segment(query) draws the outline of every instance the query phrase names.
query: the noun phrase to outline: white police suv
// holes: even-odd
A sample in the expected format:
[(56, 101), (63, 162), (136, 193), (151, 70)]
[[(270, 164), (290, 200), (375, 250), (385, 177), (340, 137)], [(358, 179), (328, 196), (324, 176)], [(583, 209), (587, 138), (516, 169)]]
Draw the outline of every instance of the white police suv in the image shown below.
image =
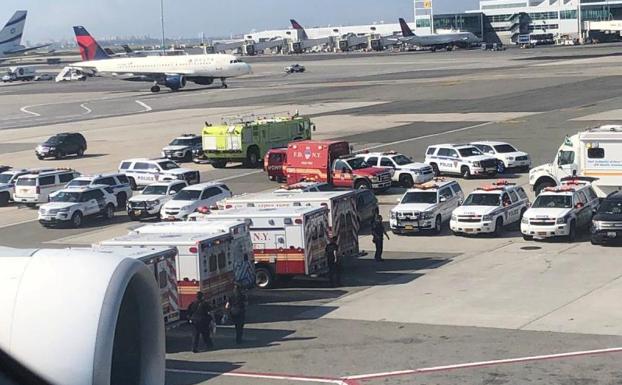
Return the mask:
[(509, 143), (493, 141), (479, 141), (479, 142), (470, 143), (476, 147), (484, 154), (490, 155), (494, 157), (498, 160), (497, 171), (502, 174), (506, 169), (515, 168), (524, 171), (529, 171), (531, 164), (531, 160), (529, 154), (519, 150)]
[(449, 174), (460, 175), (466, 179), (476, 176), (497, 176), (497, 159), (489, 155), (483, 154), (479, 149), (472, 145), (468, 144), (441, 144), (428, 147), (426, 154), (425, 163), (431, 166), (436, 176), (443, 174)]
[(133, 159), (125, 160), (120, 163), (118, 171), (126, 175), (133, 190), (137, 190), (139, 186), (145, 186), (155, 182), (175, 180), (181, 180), (185, 181), (189, 184), (195, 184), (200, 182), (200, 175), (198, 171), (182, 168), (178, 164), (171, 160), (167, 159), (149, 159), (142, 158), (138, 159)]
[(127, 211), (131, 220), (138, 220), (153, 217), (159, 217), (162, 206), (173, 198), (179, 192), (183, 189), (188, 186), (186, 182), (175, 180), (176, 181), (159, 182), (151, 184), (144, 188), (140, 194), (135, 195), (127, 201)]
[(393, 151), (389, 152), (374, 152), (359, 154), (356, 156), (363, 158), (369, 166), (387, 168), (393, 172), (392, 181), (398, 183), (404, 187), (409, 188), (416, 184), (421, 184), (429, 181), (434, 178), (434, 172), (431, 166), (424, 163), (414, 162), (411, 158), (396, 152)]
[(468, 234), (493, 233), (498, 236), (503, 232), (504, 227), (514, 223), (519, 223), (523, 215), (529, 207), (530, 203), (526, 193), (522, 187), (505, 181), (498, 181), (492, 184), (478, 188), (467, 196), (462, 205), (453, 211), (450, 222), (450, 228), (455, 235)]
[(186, 162), (191, 162), (193, 158), (193, 153), (202, 153), (202, 137), (195, 134), (185, 134), (174, 139), (166, 146), (162, 150), (162, 157), (174, 160), (178, 160)]
[(50, 202), (40, 206), (38, 213), (38, 219), (41, 224), (46, 227), (57, 225), (68, 224), (75, 228), (81, 227), (83, 223), (83, 218), (91, 216), (101, 216), (105, 219), (109, 220), (113, 218), (116, 204), (116, 199), (111, 188), (107, 186), (87, 186), (85, 187), (64, 189), (53, 195)]
[(117, 200), (116, 204), (117, 208), (126, 208), (126, 203), (128, 198), (132, 197), (133, 192), (128, 179), (126, 175), (118, 173), (105, 173), (107, 174), (102, 174), (87, 176), (83, 175), (73, 179), (64, 188), (81, 188), (87, 186), (105, 185), (111, 188)]

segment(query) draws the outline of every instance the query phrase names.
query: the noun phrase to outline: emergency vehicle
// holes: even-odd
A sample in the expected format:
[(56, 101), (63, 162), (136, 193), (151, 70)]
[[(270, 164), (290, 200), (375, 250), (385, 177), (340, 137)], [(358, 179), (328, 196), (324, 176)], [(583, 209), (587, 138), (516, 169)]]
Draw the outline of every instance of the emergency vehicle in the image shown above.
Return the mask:
[[(10, 200), (13, 200), (15, 192), (15, 185), (18, 177), (36, 172), (36, 169), (11, 169), (9, 168), (0, 173), (0, 207), (8, 204)], [(55, 169), (46, 169), (49, 171), (53, 171)], [(40, 171), (44, 170), (37, 170)]]
[(228, 233), (220, 231), (213, 233), (191, 234), (168, 233), (164, 234), (133, 233), (102, 242), (101, 246), (154, 247), (162, 246), (175, 247), (178, 251), (176, 261), (176, 272), (177, 284), (180, 296), (179, 300), (180, 310), (185, 311), (196, 297), (198, 291), (204, 292), (206, 300), (216, 309), (223, 309), (227, 300), (233, 292), (234, 285), (233, 258), (230, 248), (232, 236)]
[(71, 169), (58, 168), (60, 169), (44, 169), (33, 171), (27, 174), (19, 176), (15, 183), (15, 191), (13, 196), (13, 200), (18, 203), (25, 203), (28, 205), (35, 205), (39, 203), (45, 203), (49, 201), (50, 195), (64, 187), (69, 182), (81, 174)]
[(249, 167), (258, 167), (266, 152), (272, 148), (283, 147), (293, 141), (309, 139), (315, 127), (309, 118), (296, 115), (276, 116), (271, 117), (243, 116), (225, 118), (221, 124), (217, 125), (206, 124), (202, 131), (203, 143), (203, 158), (217, 168), (224, 168), (228, 162), (242, 162)]
[(581, 230), (588, 230), (591, 226), (592, 218), (600, 203), (599, 199), (590, 182), (584, 178), (563, 178), (561, 186), (544, 188), (533, 203), (530, 209), (525, 212), (521, 221), (521, 231), (525, 240), (550, 238), (555, 237), (565, 237), (570, 243), (576, 239), (577, 232)]
[(442, 179), (438, 179), (419, 185), (415, 185), (414, 188), (408, 190), (402, 197), (398, 199), (398, 205), (391, 210), (390, 217), (390, 227), (393, 233), (398, 234), (412, 233), (430, 230), (437, 234), (441, 232), (443, 223), (450, 220), (452, 211), (460, 205), (464, 198), (463, 192), (459, 184), (454, 181), (446, 181)]
[(497, 168), (498, 173), (504, 173), (508, 169), (513, 168), (526, 171), (529, 171), (531, 164), (531, 160), (529, 154), (519, 150), (509, 143), (493, 141), (481, 141), (470, 143), (479, 149), (483, 154), (487, 154), (495, 157), (498, 161)]
[(118, 172), (126, 175), (133, 190), (137, 190), (139, 187), (146, 186), (152, 183), (166, 181), (177, 180), (181, 180), (185, 181), (189, 184), (197, 184), (201, 181), (199, 171), (182, 168), (172, 160), (164, 159), (153, 159), (139, 158), (133, 159), (123, 160), (119, 166)]
[(455, 235), (468, 234), (493, 233), (497, 236), (501, 235), (504, 227), (514, 223), (520, 223), (521, 218), (529, 207), (530, 203), (526, 193), (523, 188), (507, 181), (501, 180), (492, 184), (478, 188), (467, 196), (462, 205), (453, 211), (450, 222), (450, 228)]
[(364, 159), (367, 164), (372, 167), (386, 168), (393, 171), (393, 175), (392, 180), (402, 186), (408, 188), (412, 187), (415, 184), (421, 184), (429, 181), (434, 178), (434, 173), (432, 168), (428, 165), (424, 163), (419, 163), (415, 162), (410, 158), (394, 151), (380, 153), (378, 152), (367, 152), (356, 156)]
[(94, 185), (60, 190), (51, 197), (51, 201), (40, 206), (38, 213), (38, 220), (45, 227), (67, 224), (77, 229), (82, 226), (84, 218), (89, 217), (100, 216), (109, 222), (113, 219), (117, 200), (113, 193), (112, 188), (104, 185)]
[(292, 142), (288, 145), (286, 174), (288, 184), (293, 184), (303, 181), (327, 182), (339, 187), (359, 189), (363, 188), (384, 191), (390, 188), (393, 172), (382, 168), (368, 166), (364, 160), (350, 153), (350, 146), (348, 142), (340, 141), (309, 141)]
[(287, 148), (275, 148), (267, 151), (267, 152), (264, 158), (264, 170), (268, 175), (269, 180), (274, 181), (283, 182), (287, 179), (286, 174), (286, 170)]
[(325, 254), (325, 249), (328, 242), (328, 210), (324, 207), (284, 207), (282, 208), (244, 208), (221, 211), (217, 210), (201, 216), (195, 216), (196, 221), (204, 221), (241, 219), (250, 221), (250, 229), (254, 252), (256, 278), (257, 286), (261, 288), (271, 288), (279, 277), (304, 275), (309, 276), (323, 275), (329, 271)]
[(598, 178), (593, 184), (593, 188), (602, 199), (612, 192), (622, 190), (622, 125), (606, 125), (590, 129), (565, 138), (557, 153), (553, 162), (536, 167), (531, 170), (529, 176), (529, 182), (537, 196), (544, 188), (557, 186), (561, 184), (561, 179), (574, 176), (580, 176)]
[(232, 238), (230, 248), (233, 259), (233, 269), (236, 281), (245, 289), (252, 289), (255, 285), (255, 277), (253, 248), (251, 240), (249, 228), (250, 222), (242, 220), (224, 220), (218, 221), (196, 223), (191, 221), (181, 222), (162, 222), (144, 226), (137, 228), (132, 232), (146, 234), (168, 234), (172, 233), (185, 234), (199, 234), (224, 232), (230, 234)]
[(496, 176), (498, 163), (496, 158), (484, 154), (473, 145), (465, 144), (440, 144), (438, 145), (430, 146), (426, 151), (425, 163), (430, 165), (433, 169), (436, 176), (446, 174), (459, 175), (466, 179), (476, 176)]
[(357, 209), (356, 195), (354, 191), (332, 191), (327, 192), (295, 193), (291, 194), (271, 193), (244, 194), (225, 199), (218, 203), (218, 208), (222, 210), (251, 207), (266, 208), (295, 207), (326, 207), (329, 211), (329, 236), (336, 236), (339, 254), (345, 256), (359, 255), (359, 242), (358, 237), (360, 225), (360, 221)]

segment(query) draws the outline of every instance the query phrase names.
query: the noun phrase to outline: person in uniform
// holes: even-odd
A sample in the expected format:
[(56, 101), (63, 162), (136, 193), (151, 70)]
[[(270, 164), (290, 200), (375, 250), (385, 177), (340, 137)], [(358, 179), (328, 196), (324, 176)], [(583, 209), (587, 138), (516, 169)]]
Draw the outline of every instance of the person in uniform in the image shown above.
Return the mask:
[(208, 349), (212, 348), (213, 344), (211, 338), (211, 324), (213, 320), (211, 313), (211, 308), (207, 301), (206, 301), (202, 292), (197, 292), (196, 296), (196, 300), (191, 303), (188, 309), (188, 319), (193, 327), (192, 344), (192, 349), (193, 353), (197, 353), (199, 344), (200, 337), (202, 337), (205, 344)]
[(245, 312), (246, 308), (247, 296), (243, 292), (240, 284), (236, 282), (234, 286), (234, 291), (225, 306), (226, 310), (228, 310), (230, 318), (235, 326), (236, 344), (242, 344), (244, 322), (245, 324)]
[(378, 215), (376, 219), (372, 228), (373, 243), (374, 243), (376, 248), (375, 255), (375, 261), (379, 262), (383, 261), (382, 257), (383, 249), (383, 242), (385, 235), (388, 241), (390, 239), (384, 227), (383, 223), (383, 219), (381, 215)]
[(329, 273), (328, 274), (330, 285), (332, 287), (336, 287), (341, 286), (341, 260), (338, 254), (338, 248), (337, 241), (336, 237), (332, 237), (327, 245), (325, 249), (325, 253), (327, 260)]

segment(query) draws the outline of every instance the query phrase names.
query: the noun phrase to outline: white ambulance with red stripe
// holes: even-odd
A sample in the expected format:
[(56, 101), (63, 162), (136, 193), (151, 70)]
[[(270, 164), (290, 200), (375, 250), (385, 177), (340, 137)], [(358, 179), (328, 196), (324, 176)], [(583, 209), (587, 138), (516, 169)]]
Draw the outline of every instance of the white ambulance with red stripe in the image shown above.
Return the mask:
[(237, 219), (250, 220), (250, 229), (254, 252), (256, 277), (257, 286), (264, 288), (271, 288), (279, 277), (306, 275), (310, 276), (318, 276), (328, 273), (328, 267), (325, 255), (325, 249), (328, 242), (328, 210), (324, 207), (245, 208), (222, 210), (216, 210), (209, 214), (195, 213), (190, 216), (189, 221), (196, 221), (196, 223)]

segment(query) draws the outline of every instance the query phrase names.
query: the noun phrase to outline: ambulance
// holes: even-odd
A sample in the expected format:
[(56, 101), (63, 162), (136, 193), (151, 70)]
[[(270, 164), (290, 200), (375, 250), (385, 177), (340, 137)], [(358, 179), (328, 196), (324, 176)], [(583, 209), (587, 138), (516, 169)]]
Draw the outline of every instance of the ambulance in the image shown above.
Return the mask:
[(161, 246), (176, 247), (178, 252), (175, 266), (179, 295), (179, 303), (181, 311), (186, 311), (195, 298), (198, 291), (203, 292), (207, 300), (214, 309), (223, 309), (226, 302), (233, 292), (235, 279), (233, 269), (233, 258), (230, 248), (232, 236), (228, 233), (220, 232), (197, 234), (183, 234), (175, 233), (163, 234), (133, 233), (102, 242), (100, 246), (109, 247), (156, 247)]
[(261, 208), (297, 207), (326, 207), (329, 211), (329, 237), (336, 236), (340, 255), (345, 256), (359, 255), (359, 244), (358, 237), (360, 222), (356, 206), (356, 193), (352, 191), (324, 191), (320, 192), (294, 193), (290, 194), (276, 193), (259, 193), (238, 195), (218, 202), (218, 209), (225, 210), (236, 208), (254, 207)]
[(195, 213), (189, 219), (197, 223), (237, 219), (250, 220), (250, 230), (254, 249), (256, 278), (257, 286), (261, 288), (272, 288), (278, 278), (297, 276), (317, 276), (326, 274), (328, 270), (325, 249), (328, 242), (328, 210), (324, 207), (307, 207), (253, 208), (246, 207), (237, 209), (223, 210), (215, 210), (210, 213)]

